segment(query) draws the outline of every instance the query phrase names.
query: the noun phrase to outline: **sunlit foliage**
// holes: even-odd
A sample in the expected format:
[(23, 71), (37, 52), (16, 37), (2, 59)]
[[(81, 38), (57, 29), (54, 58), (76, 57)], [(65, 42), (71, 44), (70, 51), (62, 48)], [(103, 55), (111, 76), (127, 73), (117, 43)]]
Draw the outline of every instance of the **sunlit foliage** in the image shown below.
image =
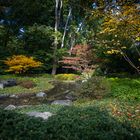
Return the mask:
[(30, 69), (32, 68), (36, 68), (41, 66), (42, 64), (41, 62), (34, 60), (34, 59), (33, 57), (29, 57), (22, 55), (15, 55), (11, 57), (4, 61), (5, 63), (9, 68), (9, 69), (5, 71), (9, 72), (13, 72), (18, 74), (19, 73), (24, 73)]

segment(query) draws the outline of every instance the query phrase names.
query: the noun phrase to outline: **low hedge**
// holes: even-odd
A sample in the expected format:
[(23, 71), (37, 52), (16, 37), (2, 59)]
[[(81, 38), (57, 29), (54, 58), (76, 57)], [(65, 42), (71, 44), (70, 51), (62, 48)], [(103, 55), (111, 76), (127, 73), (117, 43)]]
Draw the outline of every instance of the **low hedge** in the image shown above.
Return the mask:
[(136, 128), (132, 127), (130, 123), (125, 121), (123, 122), (118, 121), (105, 110), (101, 110), (100, 108), (96, 107), (88, 107), (84, 108), (80, 107), (75, 107), (71, 106), (73, 107), (62, 107), (59, 111), (58, 109), (57, 115), (52, 116), (49, 120), (45, 121), (41, 119), (37, 118), (28, 117), (22, 114), (19, 114), (16, 112), (0, 110), (0, 117), (1, 115), (0, 124), (0, 139), (3, 140), (126, 140), (124, 139), (131, 140), (136, 140), (140, 139), (140, 132), (138, 128)]

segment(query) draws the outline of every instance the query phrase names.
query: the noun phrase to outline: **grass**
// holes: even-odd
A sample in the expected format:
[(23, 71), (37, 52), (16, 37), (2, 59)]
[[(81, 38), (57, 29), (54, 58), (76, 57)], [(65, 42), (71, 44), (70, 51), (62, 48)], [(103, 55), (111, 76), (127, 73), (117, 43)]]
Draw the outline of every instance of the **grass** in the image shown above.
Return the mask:
[(44, 76), (32, 77), (24, 76), (26, 77), (21, 76), (11, 75), (2, 75), (1, 74), (0, 79), (4, 80), (9, 79), (13, 78), (11, 79), (16, 79), (18, 81), (24, 81), (22, 82), (29, 80), (29, 81), (33, 81), (34, 82), (36, 86), (33, 88), (28, 89), (20, 86), (21, 85), (13, 86), (15, 87), (10, 87), (2, 89), (0, 89), (0, 94), (23, 94), (30, 93), (34, 93), (47, 90), (51, 88), (52, 88), (52, 86), (48, 81), (52, 79), (46, 75), (46, 77)]

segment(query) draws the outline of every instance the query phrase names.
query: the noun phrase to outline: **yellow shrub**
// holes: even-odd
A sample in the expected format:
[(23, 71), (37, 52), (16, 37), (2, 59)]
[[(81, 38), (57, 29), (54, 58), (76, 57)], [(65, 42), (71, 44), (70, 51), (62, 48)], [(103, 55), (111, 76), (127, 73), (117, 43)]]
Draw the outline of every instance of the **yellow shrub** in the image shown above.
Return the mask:
[(61, 80), (78, 80), (76, 79), (80, 78), (80, 76), (75, 74), (57, 74), (55, 77), (56, 79)]
[(31, 68), (36, 68), (41, 66), (42, 64), (41, 62), (37, 61), (34, 60), (33, 57), (29, 57), (22, 55), (15, 55), (11, 57), (4, 61), (4, 62), (8, 67), (9, 65), (9, 69), (5, 71), (9, 72), (20, 73), (24, 73), (30, 69)]

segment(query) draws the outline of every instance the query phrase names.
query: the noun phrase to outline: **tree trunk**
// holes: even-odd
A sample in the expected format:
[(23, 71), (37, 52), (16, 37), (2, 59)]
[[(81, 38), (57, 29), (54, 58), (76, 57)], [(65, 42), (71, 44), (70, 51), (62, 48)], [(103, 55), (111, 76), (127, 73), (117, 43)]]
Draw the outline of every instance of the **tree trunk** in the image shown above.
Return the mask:
[(67, 20), (65, 26), (64, 33), (62, 39), (61, 48), (65, 47), (64, 46), (64, 43), (67, 29), (70, 17), (71, 16), (72, 8), (70, 6), (69, 12), (67, 18)]
[(56, 56), (58, 45), (58, 39), (57, 34), (58, 30), (59, 18), (60, 14), (59, 11), (58, 7), (59, 9), (59, 0), (55, 0), (56, 3), (55, 8), (55, 33), (54, 46), (53, 58), (52, 71), (52, 75), (55, 75), (57, 70), (57, 56)]

